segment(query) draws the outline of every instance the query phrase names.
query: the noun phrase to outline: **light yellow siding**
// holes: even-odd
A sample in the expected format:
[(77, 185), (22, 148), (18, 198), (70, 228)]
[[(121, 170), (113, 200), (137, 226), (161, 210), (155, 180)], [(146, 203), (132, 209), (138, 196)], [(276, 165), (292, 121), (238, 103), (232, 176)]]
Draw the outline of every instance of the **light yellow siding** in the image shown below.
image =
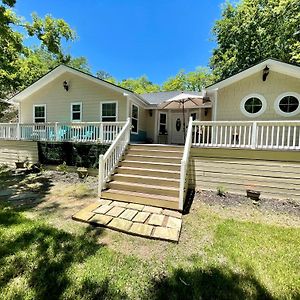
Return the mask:
[[(270, 72), (266, 81), (262, 81), (262, 73), (260, 72), (239, 81), (228, 86), (218, 90), (217, 107), (217, 114), (216, 121), (227, 121), (238, 120), (242, 121), (247, 120), (300, 120), (300, 115), (286, 117), (278, 114), (274, 108), (274, 104), (278, 96), (286, 92), (294, 92), (300, 94), (300, 80), (292, 77), (271, 71)], [(240, 109), (240, 105), (243, 98), (248, 95), (255, 93), (262, 95), (267, 100), (267, 107), (265, 112), (259, 116), (255, 117), (248, 117), (243, 114)]]
[[(73, 74), (67, 73), (55, 79), (46, 86), (40, 89), (32, 95), (20, 103), (20, 123), (33, 123), (33, 105), (40, 104), (46, 104), (47, 116), (47, 122), (71, 122), (71, 110), (70, 106), (72, 102), (82, 102), (83, 106), (82, 111), (82, 122), (91, 122), (100, 121), (100, 101), (118, 101), (118, 121), (125, 121), (127, 114), (127, 99), (122, 92), (118, 92), (85, 79)], [(64, 79), (69, 82), (70, 88), (68, 92), (64, 91), (63, 84)]]

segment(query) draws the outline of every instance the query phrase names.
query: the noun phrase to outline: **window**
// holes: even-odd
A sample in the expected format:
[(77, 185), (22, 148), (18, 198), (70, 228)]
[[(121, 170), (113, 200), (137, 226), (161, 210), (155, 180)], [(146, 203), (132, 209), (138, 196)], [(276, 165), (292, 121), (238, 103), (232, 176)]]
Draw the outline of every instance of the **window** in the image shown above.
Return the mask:
[(165, 113), (160, 113), (159, 118), (159, 134), (167, 134), (167, 114)]
[(82, 118), (82, 103), (71, 103), (71, 121), (74, 122), (81, 122)]
[(197, 113), (191, 113), (190, 116), (191, 116), (193, 121), (195, 121), (197, 118)]
[(46, 105), (34, 105), (34, 109), (33, 114), (34, 123), (45, 123), (46, 121)]
[(255, 117), (260, 115), (266, 110), (266, 106), (267, 106), (265, 98), (263, 96), (256, 94), (252, 94), (243, 98), (241, 102), (241, 106), (240, 108), (243, 114), (249, 117)]
[(106, 122), (113, 122), (117, 121), (117, 102), (102, 102), (100, 108), (101, 106), (101, 121)]
[(278, 114), (285, 116), (292, 116), (297, 114), (300, 113), (300, 105), (299, 98), (300, 100), (300, 95), (299, 95), (295, 93), (285, 93), (283, 94), (282, 94), (276, 99), (275, 104), (275, 110), (276, 110)]
[(134, 105), (132, 105), (132, 115), (131, 113), (132, 121), (132, 131), (130, 132), (135, 133), (137, 134), (138, 132), (138, 122), (139, 114), (139, 110), (138, 106)]

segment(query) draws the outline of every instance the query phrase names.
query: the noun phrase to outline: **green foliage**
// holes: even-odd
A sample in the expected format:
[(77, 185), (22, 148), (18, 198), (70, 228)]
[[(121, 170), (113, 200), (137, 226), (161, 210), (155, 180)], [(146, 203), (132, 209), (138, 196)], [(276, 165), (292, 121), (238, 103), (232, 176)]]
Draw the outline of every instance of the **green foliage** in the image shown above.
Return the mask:
[(56, 170), (60, 172), (67, 173), (68, 168), (66, 163), (64, 160), (64, 162), (56, 167)]
[(199, 67), (194, 71), (186, 73), (183, 70), (173, 77), (170, 77), (167, 81), (163, 83), (162, 88), (165, 91), (172, 91), (179, 90), (183, 91), (185, 90), (196, 91), (201, 92), (202, 88), (212, 83), (212, 76), (208, 68)]
[(155, 84), (153, 84), (145, 75), (138, 78), (134, 79), (133, 78), (125, 79), (118, 83), (120, 86), (136, 93), (139, 94), (155, 92), (161, 91), (159, 85)]
[(218, 186), (217, 189), (217, 195), (223, 197), (226, 195), (226, 190), (224, 186)]
[(210, 64), (217, 79), (223, 79), (255, 64), (267, 58), (273, 57), (289, 63), (296, 63), (300, 64), (300, 7), (299, 0), (243, 0), (234, 5), (227, 1), (224, 5), (221, 19), (216, 22), (213, 29), (213, 33), (216, 39), (217, 47), (214, 49)]

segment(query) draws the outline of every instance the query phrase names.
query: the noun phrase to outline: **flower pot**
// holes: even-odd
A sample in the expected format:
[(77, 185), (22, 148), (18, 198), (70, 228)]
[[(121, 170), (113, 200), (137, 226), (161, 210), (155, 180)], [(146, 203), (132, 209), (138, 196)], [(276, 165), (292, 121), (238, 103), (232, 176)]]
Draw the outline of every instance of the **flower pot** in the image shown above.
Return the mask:
[(25, 168), (25, 162), (23, 161), (17, 161), (16, 163), (15, 161), (16, 168), (19, 169)]
[(88, 170), (84, 168), (78, 168), (77, 171), (79, 178), (83, 179), (84, 178), (88, 176)]
[(253, 200), (258, 201), (260, 196), (260, 192), (259, 191), (251, 190), (246, 190), (247, 194), (247, 197)]

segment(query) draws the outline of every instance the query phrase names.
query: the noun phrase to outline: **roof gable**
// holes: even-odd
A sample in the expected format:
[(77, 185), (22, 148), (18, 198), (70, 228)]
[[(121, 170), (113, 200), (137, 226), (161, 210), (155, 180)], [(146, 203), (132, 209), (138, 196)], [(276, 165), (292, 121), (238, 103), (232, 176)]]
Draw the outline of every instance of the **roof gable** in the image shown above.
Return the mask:
[(236, 82), (246, 78), (256, 73), (261, 72), (262, 72), (265, 67), (267, 66), (270, 70), (270, 72), (274, 71), (275, 72), (298, 78), (300, 79), (300, 67), (298, 66), (286, 63), (273, 59), (267, 59), (253, 66), (234, 75), (230, 77), (218, 82), (207, 87), (206, 88), (207, 91), (210, 91), (220, 89), (230, 85)]
[(47, 73), (42, 77), (28, 87), (18, 93), (8, 100), (14, 102), (20, 102), (22, 101), (54, 80), (60, 76), (67, 73), (73, 74), (90, 81), (123, 94), (128, 94), (141, 101), (144, 105), (148, 105), (147, 101), (142, 98), (131, 91), (127, 89), (121, 87), (114, 84), (98, 78), (86, 73), (65, 65), (60, 65), (55, 68)]

